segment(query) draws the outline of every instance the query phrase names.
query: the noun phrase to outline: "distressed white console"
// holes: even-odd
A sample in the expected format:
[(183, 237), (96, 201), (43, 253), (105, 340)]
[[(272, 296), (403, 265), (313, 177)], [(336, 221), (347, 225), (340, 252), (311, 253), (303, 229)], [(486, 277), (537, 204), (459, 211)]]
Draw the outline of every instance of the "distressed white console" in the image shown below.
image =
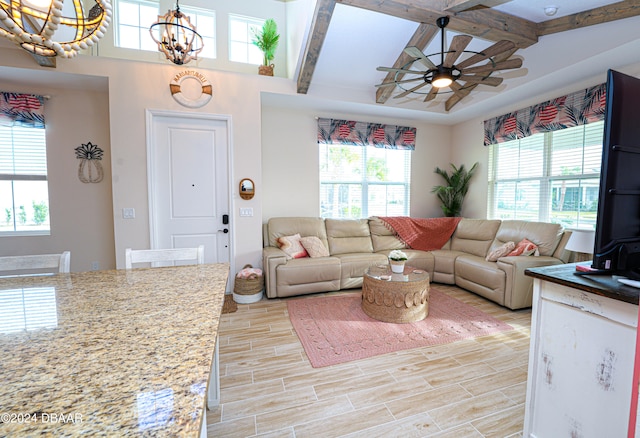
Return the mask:
[(634, 392), (633, 376), (635, 357), (638, 314), (638, 290), (621, 284), (610, 276), (579, 277), (575, 275), (575, 264), (530, 269), (526, 274), (534, 278), (534, 290), (524, 432), (524, 436), (534, 438), (577, 437), (583, 438), (626, 437), (629, 426), (630, 414)]

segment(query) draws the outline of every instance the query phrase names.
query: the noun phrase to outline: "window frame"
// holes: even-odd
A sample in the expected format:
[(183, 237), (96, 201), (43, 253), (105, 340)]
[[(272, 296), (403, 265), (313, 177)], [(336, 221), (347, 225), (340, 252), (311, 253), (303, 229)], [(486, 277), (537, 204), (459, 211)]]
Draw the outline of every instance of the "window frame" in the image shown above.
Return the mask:
[(153, 42), (154, 49), (149, 48), (149, 49), (142, 48), (142, 34), (140, 37), (137, 48), (123, 46), (120, 44), (121, 30), (121, 26), (124, 26), (128, 28), (137, 28), (140, 34), (143, 30), (148, 34), (151, 23), (146, 27), (140, 26), (140, 19), (138, 19), (138, 26), (124, 25), (120, 23), (120, 8), (121, 3), (128, 3), (138, 5), (138, 13), (141, 5), (148, 7), (154, 7), (156, 10), (156, 16), (160, 16), (160, 3), (146, 0), (115, 0), (113, 19), (114, 37), (113, 43), (115, 48), (127, 50), (136, 50), (151, 53), (157, 51), (157, 45)]
[[(263, 56), (262, 54), (256, 46), (252, 44), (253, 36), (251, 32), (251, 26), (261, 28), (266, 20), (258, 17), (253, 17), (230, 13), (228, 16), (228, 61), (233, 62), (242, 63), (252, 65), (261, 65)], [(243, 22), (247, 25), (247, 41), (234, 40), (232, 37), (232, 20)], [(245, 56), (244, 57), (245, 61), (238, 60), (233, 56), (235, 52), (233, 51), (234, 43), (244, 44), (246, 48)], [(257, 57), (257, 62), (251, 62), (251, 55), (252, 47), (260, 53), (259, 60)]]
[[(369, 145), (331, 144), (318, 144), (319, 162), (319, 206), (320, 216), (324, 218), (345, 219), (361, 219), (376, 215), (399, 216), (409, 216), (411, 199), (411, 180), (412, 150), (384, 148), (379, 148)], [(360, 148), (360, 179), (356, 180), (352, 179), (345, 180), (329, 179), (323, 180), (323, 165), (328, 163), (322, 158), (323, 153), (329, 154), (329, 148)], [(360, 215), (356, 216), (348, 214), (326, 214), (323, 210), (323, 187), (340, 185), (361, 187), (360, 200)], [(389, 153), (404, 153), (404, 181), (382, 181), (370, 180), (367, 165), (372, 155), (368, 152), (383, 150)], [(372, 213), (371, 210), (376, 206), (372, 206), (370, 196), (371, 188), (377, 186), (394, 187), (400, 187), (403, 194), (403, 205), (401, 214), (396, 213), (390, 214)], [(334, 212), (335, 208), (332, 208), (326, 212)], [(341, 208), (340, 204), (334, 207)]]
[[(11, 158), (14, 169), (13, 173), (4, 172), (0, 168), (0, 182), (9, 181), (11, 186), (11, 201), (13, 230), (0, 230), (0, 237), (31, 236), (51, 235), (51, 226), (50, 203), (47, 160), (47, 154), (46, 131), (44, 127), (34, 127), (15, 124), (12, 125), (0, 125), (0, 130), (10, 130), (10, 134), (6, 135), (7, 138), (11, 137), (11, 143), (10, 147), (11, 153), (6, 155)], [(47, 194), (46, 205), (47, 209), (46, 220), (41, 223), (47, 227), (33, 230), (18, 229), (17, 222), (18, 209), (16, 204), (15, 183), (19, 181), (42, 181), (46, 182), (46, 190)], [(15, 140), (16, 134), (14, 130), (38, 130), (39, 134), (37, 139), (39, 142), (37, 148), (31, 147), (25, 150), (31, 153), (37, 152), (44, 155), (39, 155), (39, 166), (31, 168), (30, 172), (15, 170), (16, 144)], [(37, 140), (32, 138), (35, 134), (29, 134), (26, 140), (27, 135), (23, 134), (25, 138), (25, 144), (29, 140), (34, 143)], [(6, 137), (4, 135), (0, 135), (0, 138)]]
[[(584, 217), (586, 212), (593, 210), (578, 208), (576, 218), (564, 222), (554, 217), (553, 195), (556, 184), (565, 181), (577, 181), (580, 189), (584, 188), (586, 196), (591, 184), (599, 188), (600, 176), (600, 170), (599, 166), (596, 172), (586, 172), (585, 165), (586, 149), (594, 144), (587, 144), (587, 129), (601, 129), (595, 134), (602, 138), (604, 127), (604, 122), (600, 121), (568, 128), (573, 130), (582, 129), (582, 145), (575, 148), (581, 150), (580, 161), (581, 173), (562, 175), (554, 174), (553, 163), (553, 134), (561, 130), (545, 132), (521, 139), (490, 145), (488, 164), (487, 219), (501, 219), (532, 220), (524, 217), (518, 217), (518, 208), (512, 209), (510, 217), (505, 217), (499, 214), (498, 204), (500, 200), (497, 193), (499, 184), (514, 184), (517, 193), (519, 183), (539, 182), (538, 195), (537, 218), (533, 220), (543, 222), (561, 223), (565, 228), (595, 228), (595, 210), (593, 220)], [(518, 148), (522, 147), (520, 143), (536, 136), (543, 136), (542, 157), (542, 176), (533, 176), (500, 178), (495, 175), (499, 169), (500, 149), (518, 142)], [(519, 155), (517, 165), (518, 169), (522, 159)], [(514, 197), (514, 206), (517, 199)], [(602, 149), (601, 142), (598, 146)]]

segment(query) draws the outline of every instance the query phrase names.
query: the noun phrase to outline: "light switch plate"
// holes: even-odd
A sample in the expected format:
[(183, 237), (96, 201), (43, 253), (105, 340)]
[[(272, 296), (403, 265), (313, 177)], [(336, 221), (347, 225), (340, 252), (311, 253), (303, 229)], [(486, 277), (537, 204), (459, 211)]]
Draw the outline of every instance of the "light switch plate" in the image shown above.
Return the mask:
[(135, 209), (133, 208), (123, 208), (122, 211), (122, 215), (124, 219), (134, 219), (135, 217)]
[(241, 217), (252, 217), (253, 215), (253, 208), (249, 208), (251, 207), (247, 208), (240, 208), (240, 213), (239, 213)]

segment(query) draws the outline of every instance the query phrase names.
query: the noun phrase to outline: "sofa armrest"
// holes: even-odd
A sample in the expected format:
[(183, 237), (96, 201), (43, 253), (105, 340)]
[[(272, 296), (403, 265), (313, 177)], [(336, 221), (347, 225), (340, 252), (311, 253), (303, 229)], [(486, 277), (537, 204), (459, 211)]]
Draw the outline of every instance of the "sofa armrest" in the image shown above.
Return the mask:
[(274, 247), (265, 247), (263, 250), (263, 266), (265, 278), (265, 286), (267, 297), (274, 298), (277, 296), (276, 273), (276, 268), (280, 265), (286, 264), (287, 260), (287, 256), (281, 249)]
[(506, 276), (504, 305), (512, 310), (523, 308), (531, 307), (532, 303), (533, 287), (533, 278), (525, 275), (525, 270), (529, 268), (561, 264), (565, 263), (561, 260), (551, 256), (509, 256), (498, 259), (497, 264), (498, 268), (505, 272)]

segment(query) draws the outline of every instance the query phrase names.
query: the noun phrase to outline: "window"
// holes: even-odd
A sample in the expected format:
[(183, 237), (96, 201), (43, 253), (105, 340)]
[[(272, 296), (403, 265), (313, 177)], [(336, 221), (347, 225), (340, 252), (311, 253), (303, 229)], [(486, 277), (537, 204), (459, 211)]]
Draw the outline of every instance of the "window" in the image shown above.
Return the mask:
[(372, 216), (409, 216), (411, 151), (380, 148), (369, 146), (359, 146), (335, 144), (319, 144), (320, 164), (320, 208), (322, 217), (337, 218), (364, 218)]
[(549, 132), (536, 134), (529, 137), (497, 144), (490, 146), (489, 161), (488, 217), (498, 219), (517, 219), (558, 223), (569, 228), (595, 228), (597, 208), (604, 122), (596, 122), (575, 127)]
[[(198, 58), (207, 58), (214, 59), (217, 57), (216, 44), (216, 19), (215, 12), (191, 7), (181, 6), (180, 11), (188, 16), (192, 25), (194, 25), (198, 34), (202, 37), (203, 43), (203, 50), (198, 54)], [(195, 49), (195, 41), (193, 46)]]
[(249, 17), (245, 17), (229, 14), (229, 57), (230, 61), (246, 63), (260, 65), (263, 61), (263, 53), (252, 43), (254, 31), (259, 31), (266, 20), (263, 20)]
[(116, 38), (115, 45), (119, 47), (132, 49), (154, 51), (158, 50), (157, 45), (150, 36), (149, 31), (150, 26), (158, 20), (158, 3), (147, 2), (136, 0), (120, 0), (117, 2), (116, 29)]
[(18, 125), (10, 126), (0, 126), (0, 235), (49, 234), (50, 229), (46, 155), (45, 129)]

